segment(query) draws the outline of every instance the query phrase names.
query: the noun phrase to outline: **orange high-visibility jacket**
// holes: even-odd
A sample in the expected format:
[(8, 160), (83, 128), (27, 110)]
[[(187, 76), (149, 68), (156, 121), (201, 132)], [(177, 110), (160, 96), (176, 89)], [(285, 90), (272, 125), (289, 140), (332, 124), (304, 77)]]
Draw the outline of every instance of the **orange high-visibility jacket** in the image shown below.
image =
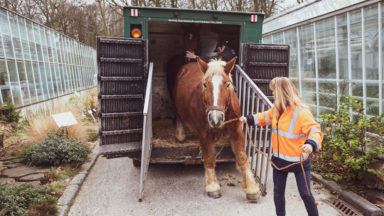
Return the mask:
[[(300, 152), (304, 143), (314, 146), (313, 151), (319, 150), (321, 146), (323, 135), (320, 129), (320, 125), (315, 121), (310, 111), (306, 108), (295, 105), (289, 105), (281, 115), (279, 119), (276, 108), (273, 106), (267, 111), (252, 115), (255, 125), (263, 126), (272, 124), (272, 133), (273, 155), (287, 161), (294, 162), (300, 161)], [(306, 154), (304, 158), (309, 157)]]

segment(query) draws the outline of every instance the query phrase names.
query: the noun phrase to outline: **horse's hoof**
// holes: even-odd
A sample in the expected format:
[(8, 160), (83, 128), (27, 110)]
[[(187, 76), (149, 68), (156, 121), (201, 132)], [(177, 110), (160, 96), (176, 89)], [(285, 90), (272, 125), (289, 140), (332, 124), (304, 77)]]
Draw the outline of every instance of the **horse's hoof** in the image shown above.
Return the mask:
[(221, 192), (219, 191), (216, 191), (212, 192), (207, 192), (208, 196), (212, 198), (216, 199), (221, 197)]
[(257, 194), (247, 194), (246, 197), (248, 201), (252, 203), (256, 203), (257, 202), (259, 197), (261, 197)]

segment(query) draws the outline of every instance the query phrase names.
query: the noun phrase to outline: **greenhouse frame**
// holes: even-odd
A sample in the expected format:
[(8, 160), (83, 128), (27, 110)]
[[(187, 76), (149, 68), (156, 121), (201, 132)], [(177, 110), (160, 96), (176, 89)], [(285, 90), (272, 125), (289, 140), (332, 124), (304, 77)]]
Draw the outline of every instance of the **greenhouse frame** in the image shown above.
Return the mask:
[(4, 8), (0, 7), (0, 102), (4, 103), (8, 100), (18, 107), (22, 107), (48, 100), (70, 94), (74, 92), (96, 87), (96, 79), (97, 69), (96, 60), (96, 52), (94, 48), (87, 46), (75, 40), (8, 10)]
[(265, 20), (263, 32), (263, 43), (282, 44), (289, 44), (291, 49), (290, 60), (290, 71), (289, 76), (295, 83), (305, 102), (310, 106), (313, 113), (318, 117), (322, 114), (330, 112), (339, 106), (341, 96), (350, 95), (363, 103), (366, 114), (374, 116), (383, 113), (383, 26), (384, 6), (382, 1), (376, 0), (344, 0), (340, 1), (326, 0), (313, 0), (276, 16)]

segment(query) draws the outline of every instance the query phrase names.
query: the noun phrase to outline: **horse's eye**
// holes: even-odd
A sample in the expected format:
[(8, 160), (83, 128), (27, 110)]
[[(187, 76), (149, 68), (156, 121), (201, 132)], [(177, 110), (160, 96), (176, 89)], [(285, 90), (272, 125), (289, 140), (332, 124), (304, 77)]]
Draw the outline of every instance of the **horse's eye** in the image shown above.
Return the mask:
[(206, 88), (207, 87), (206, 83), (203, 83), (203, 87)]

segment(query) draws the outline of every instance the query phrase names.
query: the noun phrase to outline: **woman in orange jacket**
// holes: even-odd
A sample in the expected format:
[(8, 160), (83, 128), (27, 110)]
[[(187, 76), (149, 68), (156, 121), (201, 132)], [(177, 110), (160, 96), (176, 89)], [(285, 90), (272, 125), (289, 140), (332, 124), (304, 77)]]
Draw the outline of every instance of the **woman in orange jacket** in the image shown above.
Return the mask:
[[(318, 151), (321, 147), (321, 143), (323, 138), (323, 134), (320, 130), (320, 126), (314, 119), (308, 107), (304, 104), (302, 99), (299, 95), (297, 89), (289, 79), (285, 77), (276, 77), (271, 81), (269, 86), (273, 93), (274, 97), (274, 105), (268, 111), (251, 115), (241, 117), (241, 121), (246, 122), (250, 125), (260, 125), (258, 126), (272, 125), (272, 142), (273, 146), (272, 161), (279, 167), (283, 167), (296, 162), (300, 161), (301, 151), (305, 152), (304, 159), (306, 159), (312, 151)], [(315, 206), (313, 195), (309, 196), (306, 189), (303, 173), (299, 164), (298, 164), (281, 171), (273, 168), (274, 196), (275, 207), (277, 216), (281, 216), (285, 215), (285, 192), (287, 176), (289, 172), (294, 172), (298, 188), (301, 197), (304, 203), (309, 216), (318, 216), (318, 210), (316, 204)], [(311, 170), (310, 159), (303, 163), (309, 190), (310, 188), (310, 168)]]

